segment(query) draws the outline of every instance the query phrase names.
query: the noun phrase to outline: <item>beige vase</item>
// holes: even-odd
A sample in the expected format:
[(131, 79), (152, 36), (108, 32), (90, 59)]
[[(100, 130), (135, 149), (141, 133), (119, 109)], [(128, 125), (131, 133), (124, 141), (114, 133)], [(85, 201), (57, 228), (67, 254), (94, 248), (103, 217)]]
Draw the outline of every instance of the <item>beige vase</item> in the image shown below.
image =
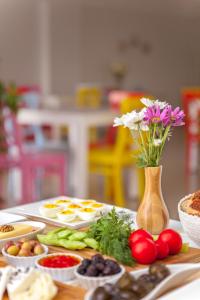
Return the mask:
[(145, 168), (145, 190), (143, 198), (138, 210), (136, 218), (137, 224), (139, 228), (143, 228), (152, 234), (158, 234), (164, 229), (168, 226), (169, 218), (169, 214), (163, 198), (161, 187), (162, 166), (157, 167), (149, 167)]

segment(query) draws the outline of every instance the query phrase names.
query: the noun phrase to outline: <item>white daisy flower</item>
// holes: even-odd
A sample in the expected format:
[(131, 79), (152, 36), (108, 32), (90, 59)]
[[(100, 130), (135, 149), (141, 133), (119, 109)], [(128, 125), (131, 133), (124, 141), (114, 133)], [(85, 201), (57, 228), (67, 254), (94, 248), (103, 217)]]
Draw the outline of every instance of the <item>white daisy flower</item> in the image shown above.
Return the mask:
[(144, 112), (141, 111), (141, 112), (132, 111), (131, 113), (128, 113), (123, 116), (124, 117), (123, 120), (124, 126), (130, 129), (131, 130), (137, 130), (141, 129), (141, 130), (145, 131), (149, 130), (149, 127), (145, 124), (143, 120), (144, 116)]
[(140, 100), (146, 107), (150, 107), (154, 105), (157, 105), (161, 108), (159, 109), (163, 109), (168, 105), (167, 103), (163, 101), (159, 101), (157, 98), (157, 100), (153, 100), (146, 98), (141, 98)]
[(116, 117), (114, 120), (114, 122), (113, 127), (120, 126), (124, 125), (122, 118), (124, 116), (120, 117)]

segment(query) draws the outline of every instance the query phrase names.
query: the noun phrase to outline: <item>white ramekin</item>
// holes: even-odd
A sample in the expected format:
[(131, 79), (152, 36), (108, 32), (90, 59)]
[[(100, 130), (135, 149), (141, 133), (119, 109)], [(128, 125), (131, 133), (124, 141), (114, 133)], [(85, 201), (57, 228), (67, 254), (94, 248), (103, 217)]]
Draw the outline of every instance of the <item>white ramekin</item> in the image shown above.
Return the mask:
[(5, 248), (2, 249), (2, 253), (8, 263), (13, 266), (18, 267), (22, 267), (26, 268), (27, 267), (34, 266), (36, 260), (37, 260), (43, 257), (43, 256), (48, 254), (48, 247), (45, 245), (41, 244), (44, 249), (44, 253), (40, 254), (42, 255), (28, 256), (16, 256), (8, 254), (5, 250)]
[(99, 277), (93, 277), (82, 275), (77, 272), (77, 270), (75, 271), (75, 275), (81, 287), (82, 287), (88, 290), (92, 289), (96, 289), (98, 287), (103, 285), (107, 283), (110, 283), (115, 284), (120, 277), (125, 273), (125, 269), (124, 267), (120, 265), (121, 271), (118, 273), (114, 275), (105, 276)]
[(200, 217), (198, 216), (192, 215), (185, 212), (181, 209), (181, 205), (183, 201), (191, 197), (192, 196), (191, 194), (186, 196), (179, 201), (178, 208), (179, 218), (183, 228), (186, 233), (193, 242), (199, 246), (200, 246), (200, 236), (199, 232), (200, 228)]
[[(40, 270), (49, 274), (53, 279), (58, 281), (65, 282), (71, 280), (75, 278), (75, 271), (78, 267), (80, 264), (78, 264), (72, 267), (62, 268), (51, 268), (42, 266), (39, 264), (39, 260), (42, 259), (40, 258), (35, 261), (35, 263), (36, 267)], [(72, 253), (53, 253), (55, 254), (43, 255), (44, 256), (41, 258), (54, 256), (61, 255), (71, 256), (74, 257), (80, 260), (80, 263), (84, 259), (80, 256)]]

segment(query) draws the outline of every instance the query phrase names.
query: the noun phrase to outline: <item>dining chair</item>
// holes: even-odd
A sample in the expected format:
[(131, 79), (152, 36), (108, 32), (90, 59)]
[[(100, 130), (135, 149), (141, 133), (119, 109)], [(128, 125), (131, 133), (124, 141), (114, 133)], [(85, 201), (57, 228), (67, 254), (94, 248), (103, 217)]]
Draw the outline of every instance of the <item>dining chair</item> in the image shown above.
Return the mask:
[(101, 89), (97, 86), (93, 84), (81, 84), (77, 87), (76, 92), (76, 103), (79, 108), (96, 108), (100, 107), (102, 99), (102, 94)]
[[(109, 199), (113, 196), (114, 201), (116, 205), (121, 206), (125, 206), (125, 200), (123, 178), (123, 169), (127, 167), (131, 167), (135, 165), (135, 160), (134, 153), (136, 153), (132, 148), (133, 140), (128, 129), (120, 126), (116, 128), (116, 139), (114, 145), (106, 145), (101, 148), (93, 149), (89, 150), (89, 164), (90, 172), (93, 173), (103, 175), (105, 179), (104, 184), (104, 196), (105, 200)], [(120, 106), (120, 110), (122, 114), (132, 111), (134, 109), (139, 109), (143, 107), (143, 104), (141, 103), (139, 98), (135, 99), (131, 97), (127, 97), (121, 102)], [(142, 198), (144, 190), (144, 174), (143, 170), (136, 167), (138, 187), (138, 194), (140, 199)]]
[(185, 172), (187, 177), (192, 173), (196, 172), (198, 168), (198, 159), (199, 149), (198, 149), (200, 141), (200, 87), (195, 87), (193, 88), (186, 88), (182, 90), (182, 96), (184, 111), (186, 116), (185, 117), (185, 134), (186, 140), (185, 138), (186, 146)]
[(8, 108), (3, 109), (4, 128), (4, 133), (6, 138), (7, 150), (8, 148), (7, 154), (0, 154), (0, 169), (10, 168), (17, 167), (21, 170), (22, 178), (22, 196), (21, 203), (31, 202), (37, 199), (36, 189), (35, 184), (37, 181), (39, 175), (41, 181), (45, 176), (49, 176), (50, 174), (54, 174), (58, 177), (59, 181), (59, 189), (58, 193), (62, 195), (66, 193), (66, 156), (60, 153), (42, 152), (25, 152), (22, 142), (22, 134), (21, 129), (17, 122), (16, 117)]

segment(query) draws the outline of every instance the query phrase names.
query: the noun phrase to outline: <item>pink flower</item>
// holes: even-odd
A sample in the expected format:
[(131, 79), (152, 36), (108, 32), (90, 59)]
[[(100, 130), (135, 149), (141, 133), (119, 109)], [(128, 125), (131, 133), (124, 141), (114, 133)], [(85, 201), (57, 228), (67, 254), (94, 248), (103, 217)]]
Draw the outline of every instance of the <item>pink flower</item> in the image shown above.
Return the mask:
[(148, 107), (145, 112), (144, 115), (144, 120), (148, 125), (157, 123), (161, 123), (165, 124), (168, 120), (169, 122), (168, 109), (167, 107), (162, 110), (161, 111), (160, 106), (156, 105), (153, 106), (149, 107)]
[(168, 111), (167, 116), (168, 114), (168, 119), (166, 119), (166, 121), (164, 125), (167, 126), (169, 125), (174, 126), (181, 126), (185, 124), (183, 121), (183, 120), (185, 116), (184, 112), (179, 108), (181, 107), (177, 107), (173, 110), (172, 106), (170, 104), (167, 108)]

